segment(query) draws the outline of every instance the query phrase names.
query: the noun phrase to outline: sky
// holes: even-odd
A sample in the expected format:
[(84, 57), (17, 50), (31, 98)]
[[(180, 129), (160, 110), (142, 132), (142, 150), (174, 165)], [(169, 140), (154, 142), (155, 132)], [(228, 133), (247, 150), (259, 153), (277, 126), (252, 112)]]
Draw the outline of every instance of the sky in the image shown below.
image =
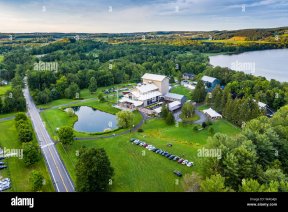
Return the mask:
[(73, 33), (77, 32), (98, 33), (146, 32), (151, 31), (199, 31), (222, 30), (230, 30), (252, 28), (268, 28), (284, 26), (288, 26), (288, 0), (185, 0), (0, 0), (0, 32), (6, 33), (29, 32), (62, 32)]

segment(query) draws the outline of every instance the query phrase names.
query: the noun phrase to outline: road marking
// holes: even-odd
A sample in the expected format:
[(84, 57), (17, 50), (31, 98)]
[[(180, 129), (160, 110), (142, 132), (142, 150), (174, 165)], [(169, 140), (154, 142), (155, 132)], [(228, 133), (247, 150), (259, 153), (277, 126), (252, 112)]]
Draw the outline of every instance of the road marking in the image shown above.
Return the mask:
[(52, 145), (54, 145), (54, 143), (49, 143), (41, 146), (42, 149)]

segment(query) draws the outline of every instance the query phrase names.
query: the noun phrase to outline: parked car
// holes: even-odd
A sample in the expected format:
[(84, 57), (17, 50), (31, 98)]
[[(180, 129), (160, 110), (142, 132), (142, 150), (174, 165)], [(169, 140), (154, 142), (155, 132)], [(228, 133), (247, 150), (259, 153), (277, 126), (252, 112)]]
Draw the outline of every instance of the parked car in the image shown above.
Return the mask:
[(185, 165), (190, 161), (186, 160), (185, 160), (181, 163), (184, 165)]
[(193, 162), (188, 162), (186, 165), (188, 166), (186, 167), (190, 167), (194, 165)]
[(144, 144), (143, 146), (145, 149), (148, 145), (149, 144)]
[(173, 173), (179, 177), (182, 177), (182, 173), (180, 171), (174, 170)]
[(143, 146), (147, 143), (143, 142), (142, 142), (138, 145), (141, 146)]
[(156, 148), (151, 151), (155, 152), (159, 150), (159, 149)]
[(5, 165), (5, 162), (0, 162), (0, 165)]
[(135, 138), (131, 138), (130, 141), (131, 142), (135, 141), (136, 139)]
[(185, 159), (180, 158), (178, 161), (178, 163), (182, 163), (184, 160)]
[(1, 160), (5, 159), (5, 157), (0, 157), (0, 161)]
[(169, 158), (169, 160), (170, 160), (174, 159), (175, 155), (171, 155)]
[(167, 144), (168, 147), (172, 147), (173, 145), (169, 143), (170, 144)]
[(165, 157), (168, 158), (172, 155), (168, 153)]
[(0, 169), (4, 169), (8, 167), (5, 165), (0, 165)]
[(181, 157), (175, 156), (173, 159), (174, 161), (178, 161), (180, 158)]
[(158, 154), (162, 151), (160, 149), (159, 149), (154, 152)]

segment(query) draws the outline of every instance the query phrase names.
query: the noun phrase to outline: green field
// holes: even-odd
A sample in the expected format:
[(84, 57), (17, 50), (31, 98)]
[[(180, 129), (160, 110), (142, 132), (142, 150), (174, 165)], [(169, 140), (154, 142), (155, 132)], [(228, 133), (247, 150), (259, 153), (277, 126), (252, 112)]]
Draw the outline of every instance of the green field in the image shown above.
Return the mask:
[[(87, 147), (94, 147), (98, 148), (103, 147), (106, 151), (115, 170), (115, 175), (113, 179), (112, 191), (150, 191), (154, 192), (169, 191), (183, 191), (182, 184), (182, 180), (173, 174), (173, 170), (177, 169), (184, 174), (193, 172), (194, 171), (198, 172), (201, 168), (201, 158), (197, 157), (197, 150), (206, 144), (209, 134), (207, 129), (197, 132), (193, 131), (193, 125), (181, 126), (177, 127), (173, 126), (167, 126), (162, 120), (156, 119), (148, 120), (144, 127), (144, 133), (134, 133), (117, 137), (96, 140), (82, 141), (75, 141), (73, 145), (65, 148), (58, 142), (57, 148), (72, 178), (75, 183), (75, 165), (77, 160), (76, 153), (84, 144)], [(144, 148), (130, 143), (129, 139), (133, 137), (140, 139), (157, 147), (184, 158), (195, 163), (195, 166), (190, 168), (179, 164)], [(212, 126), (216, 132), (222, 132), (230, 135), (234, 135), (240, 132), (240, 129), (235, 127), (225, 120), (218, 120)], [(167, 147), (168, 142), (174, 145), (171, 147)]]
[(173, 93), (174, 93), (186, 96), (188, 100), (191, 100), (191, 90), (188, 90), (190, 89), (183, 87), (185, 86), (175, 86), (177, 87), (173, 87), (170, 92)]
[(2, 55), (0, 55), (0, 63), (2, 63), (4, 59), (4, 56)]
[(5, 86), (0, 86), (0, 96), (4, 95), (8, 90), (11, 90), (11, 86), (9, 85)]
[[(29, 183), (29, 179), (30, 175), (33, 170), (37, 170), (42, 173), (45, 179), (46, 183), (43, 187), (42, 191), (49, 192), (54, 191), (50, 177), (50, 176), (44, 162), (44, 159), (42, 159), (37, 163), (28, 168), (26, 167), (21, 159), (10, 157), (12, 158), (5, 159), (8, 165), (8, 169), (4, 170), (0, 170), (0, 176), (4, 177), (8, 177), (11, 179), (11, 183), (12, 187), (7, 191), (16, 192), (28, 192), (32, 190)], [(21, 143), (17, 139), (17, 134), (13, 119), (12, 121), (0, 122), (0, 134), (1, 136), (0, 141), (0, 145), (2, 148), (13, 149), (21, 149)]]

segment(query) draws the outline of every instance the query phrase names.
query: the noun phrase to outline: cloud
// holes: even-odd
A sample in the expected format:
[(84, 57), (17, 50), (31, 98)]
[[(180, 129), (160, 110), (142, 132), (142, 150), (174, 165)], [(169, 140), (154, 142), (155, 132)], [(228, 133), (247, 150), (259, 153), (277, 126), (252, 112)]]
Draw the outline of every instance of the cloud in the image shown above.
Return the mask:
[[(25, 32), (42, 31), (48, 32), (54, 31), (77, 32), (122, 32), (145, 31), (182, 30), (200, 30), (229, 29), (258, 27), (274, 27), (284, 25), (288, 23), (288, 0), (223, 0), (219, 1), (215, 0), (8, 0), (0, 0), (0, 20), (1, 26), (0, 30), (4, 32)], [(243, 14), (242, 7), (244, 3), (246, 10)], [(109, 6), (112, 6), (112, 12), (109, 12)]]

